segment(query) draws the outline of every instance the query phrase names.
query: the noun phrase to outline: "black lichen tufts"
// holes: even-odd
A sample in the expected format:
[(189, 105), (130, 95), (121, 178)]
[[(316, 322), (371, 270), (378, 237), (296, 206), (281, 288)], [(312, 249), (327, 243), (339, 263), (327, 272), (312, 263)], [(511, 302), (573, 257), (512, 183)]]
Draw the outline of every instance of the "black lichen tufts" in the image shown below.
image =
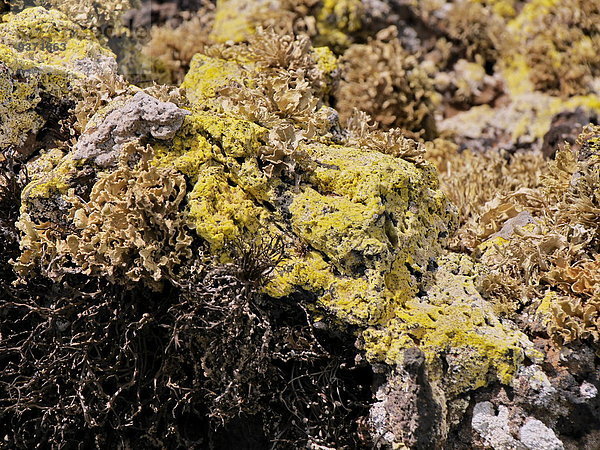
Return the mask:
[(0, 285), (9, 281), (12, 277), (13, 271), (9, 264), (10, 258), (17, 256), (19, 247), (18, 243), (19, 235), (16, 225), (19, 215), (21, 199), (21, 191), (28, 181), (25, 172), (21, 172), (21, 168), (22, 164), (18, 161), (17, 156), (14, 152), (9, 150), (0, 154)]
[(278, 236), (265, 237), (261, 236), (250, 242), (240, 238), (228, 244), (231, 254), (236, 258), (236, 266), (239, 270), (236, 276), (241, 280), (249, 282), (254, 285), (258, 286), (264, 284), (275, 268), (284, 258), (285, 247), (282, 239)]
[(56, 283), (46, 278), (31, 279), (27, 288), (3, 286), (0, 307), (0, 366), (0, 429), (9, 448), (270, 448), (301, 448), (311, 443), (352, 449), (368, 445), (360, 436), (359, 423), (367, 414), (371, 399), (371, 369), (354, 365), (356, 353), (350, 335), (312, 323), (307, 312), (313, 300), (305, 295), (275, 300), (258, 293), (280, 252), (276, 241), (251, 248), (241, 247), (231, 263), (225, 264), (203, 259), (199, 242), (194, 243), (197, 260), (183, 267), (176, 278), (160, 292), (149, 291), (140, 284), (128, 291), (101, 279), (73, 276)]

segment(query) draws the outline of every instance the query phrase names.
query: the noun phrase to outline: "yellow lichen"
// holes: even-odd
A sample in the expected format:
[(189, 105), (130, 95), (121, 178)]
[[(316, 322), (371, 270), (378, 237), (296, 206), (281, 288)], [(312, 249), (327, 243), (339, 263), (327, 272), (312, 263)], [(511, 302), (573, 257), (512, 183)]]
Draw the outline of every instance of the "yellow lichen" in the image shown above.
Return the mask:
[[(18, 148), (26, 144), (43, 126), (46, 120), (36, 109), (44, 97), (53, 99), (58, 103), (67, 104), (76, 100), (77, 96), (73, 88), (78, 82), (96, 71), (109, 71), (116, 68), (113, 54), (100, 46), (92, 34), (71, 21), (59, 11), (49, 11), (37, 6), (37, 8), (29, 8), (18, 14), (8, 14), (2, 17), (0, 25), (0, 84), (2, 88), (0, 95), (0, 114), (5, 118), (0, 126), (0, 147), (5, 148), (12, 145)], [(92, 61), (101, 60), (104, 64)], [(51, 48), (46, 44), (52, 44)]]
[(361, 28), (364, 11), (364, 6), (360, 0), (324, 0), (316, 15), (317, 27), (319, 34), (315, 40), (317, 45), (325, 45), (338, 50), (344, 49), (350, 45), (351, 41), (349, 34), (357, 31)]
[(193, 58), (190, 64), (190, 70), (181, 86), (182, 88), (186, 89), (186, 94), (192, 104), (200, 108), (210, 99), (214, 99), (218, 90), (226, 86), (233, 81), (241, 82), (242, 72), (238, 64), (234, 61), (229, 61), (213, 58), (200, 54), (196, 54)]
[(215, 252), (221, 250), (227, 241), (249, 236), (258, 235), (266, 224), (266, 212), (256, 206), (249, 195), (242, 188), (228, 185), (228, 179), (223, 173), (223, 169), (218, 167), (209, 167), (196, 173), (198, 180), (189, 196), (190, 210), (190, 219), (198, 235), (205, 238)]
[(316, 46), (327, 46), (339, 54), (353, 42), (353, 36), (361, 29), (364, 12), (364, 4), (359, 0), (345, 0), (341, 1), (323, 0), (310, 0), (288, 1), (269, 0), (260, 2), (245, 0), (219, 0), (217, 3), (214, 26), (210, 34), (212, 40), (219, 43), (232, 42), (242, 42), (252, 37), (257, 30), (262, 27), (276, 30), (278, 33), (309, 36)]
[(443, 384), (446, 394), (452, 396), (465, 391), (485, 386), (496, 379), (503, 383), (509, 383), (519, 366), (525, 354), (534, 358), (539, 358), (524, 334), (501, 323), (493, 310), (492, 305), (482, 299), (474, 284), (479, 272), (468, 258), (455, 255), (447, 255), (438, 260), (440, 266), (429, 282), (425, 299), (412, 299), (400, 308), (396, 308), (392, 319), (383, 326), (368, 328), (362, 335), (363, 347), (371, 359), (384, 361), (390, 364), (402, 364), (403, 349), (417, 346), (424, 351), (430, 368), (430, 376)]
[(216, 42), (225, 42), (229, 41), (238, 42), (245, 40), (255, 31), (256, 24), (252, 22), (252, 18), (263, 10), (267, 10), (275, 5), (274, 1), (266, 2), (250, 2), (246, 0), (217, 0), (215, 19), (213, 28), (210, 34), (210, 38)]

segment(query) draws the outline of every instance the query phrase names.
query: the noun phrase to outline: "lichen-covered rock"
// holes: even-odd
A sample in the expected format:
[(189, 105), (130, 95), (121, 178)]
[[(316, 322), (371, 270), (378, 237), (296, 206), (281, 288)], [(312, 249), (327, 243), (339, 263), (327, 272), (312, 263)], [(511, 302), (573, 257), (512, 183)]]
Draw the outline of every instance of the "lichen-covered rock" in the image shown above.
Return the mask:
[[(199, 233), (218, 248), (227, 240), (255, 233), (259, 230), (286, 230), (285, 238), (293, 246), (288, 257), (266, 290), (273, 296), (285, 296), (300, 288), (319, 296), (324, 306), (349, 323), (375, 323), (390, 314), (390, 305), (404, 302), (418, 290), (405, 262), (424, 271), (435, 248), (439, 248), (439, 235), (446, 233), (451, 216), (445, 201), (436, 191), (435, 176), (430, 167), (419, 168), (404, 160), (376, 152), (302, 138), (291, 155), (296, 159), (296, 173), (302, 175), (300, 182), (283, 178), (269, 180), (261, 169), (262, 142), (269, 138), (268, 129), (246, 120), (234, 119), (227, 114), (218, 119), (207, 113), (197, 113), (189, 118), (189, 123), (199, 127), (193, 134), (203, 136), (207, 133), (219, 142), (215, 156), (215, 145), (201, 143), (193, 153), (205, 161), (221, 161), (226, 164), (227, 171), (213, 164), (197, 173), (189, 172), (194, 178), (199, 174), (190, 208)], [(248, 69), (236, 62), (200, 56), (184, 82), (193, 110), (215, 103), (216, 92), (251, 75)], [(290, 120), (281, 115), (279, 103), (269, 105), (271, 115)], [(305, 256), (293, 249), (301, 244), (310, 250)], [(251, 102), (244, 112), (249, 119), (258, 119), (250, 115)], [(267, 128), (270, 121), (259, 118), (258, 122)], [(178, 159), (190, 159), (192, 154), (188, 151)], [(273, 205), (275, 214), (265, 209), (265, 205)], [(307, 125), (292, 117), (299, 127)], [(211, 192), (224, 193), (216, 198)], [(243, 164), (235, 160), (245, 157)]]
[[(479, 295), (474, 283), (475, 273), (467, 259), (445, 263), (436, 271), (443, 239), (453, 220), (446, 201), (437, 192), (435, 176), (428, 165), (420, 166), (377, 152), (303, 138), (297, 148), (303, 155), (295, 168), (302, 178), (293, 182), (286, 177), (268, 178), (262, 173), (260, 160), (255, 160), (263, 140), (269, 138), (268, 123), (244, 113), (252, 122), (232, 118), (225, 112), (215, 125), (211, 113), (199, 111), (207, 105), (222, 111), (216, 98), (218, 92), (227, 92), (227, 86), (246, 82), (252, 72), (236, 61), (199, 56), (184, 83), (195, 114), (185, 120), (202, 131), (186, 132), (190, 143), (182, 141), (176, 157), (165, 148), (163, 161), (183, 167), (197, 183), (189, 203), (197, 231), (219, 251), (229, 239), (243, 237), (250, 240), (257, 230), (276, 234), (283, 230), (289, 251), (264, 290), (273, 297), (282, 297), (299, 290), (314, 295), (321, 306), (340, 321), (362, 327), (362, 347), (371, 361), (382, 361), (392, 365), (402, 364), (403, 349), (419, 346), (424, 352), (433, 381), (441, 384), (450, 396), (486, 385), (496, 379), (508, 384), (525, 356), (537, 358), (528, 339), (513, 326), (499, 321), (492, 306)], [(273, 115), (280, 114), (276, 106), (271, 106)], [(219, 145), (204, 142), (205, 136)], [(226, 165), (225, 171), (214, 160)], [(202, 168), (211, 160), (209, 168)]]
[[(334, 80), (335, 58), (327, 52), (313, 49), (305, 38), (277, 37), (274, 41), (215, 48), (195, 57), (184, 84), (191, 114), (172, 103), (159, 101), (147, 92), (124, 94), (92, 117), (77, 145), (46, 175), (39, 174), (24, 191), (22, 255), (16, 266), (22, 274), (41, 266), (48, 276), (59, 278), (68, 272), (106, 277), (113, 282), (128, 285), (139, 280), (155, 287), (161, 277), (169, 279), (174, 267), (190, 256), (188, 227), (193, 229), (213, 256), (224, 263), (232, 259), (232, 242), (255, 242), (259, 236), (282, 240), (286, 253), (263, 290), (277, 299), (303, 292), (335, 323), (356, 326), (368, 360), (395, 366), (403, 364), (403, 351), (417, 346), (424, 354), (430, 380), (451, 397), (498, 381), (508, 384), (526, 354), (535, 359), (529, 340), (509, 323), (502, 323), (475, 288), (476, 271), (469, 259), (442, 255), (442, 242), (453, 228), (456, 214), (439, 189), (434, 167), (420, 159), (421, 147), (397, 133), (373, 130), (359, 116), (344, 133), (339, 126), (336, 113), (324, 102)], [(153, 215), (141, 214), (147, 207)]]
[(114, 75), (117, 67), (113, 54), (98, 43), (92, 34), (73, 22), (60, 12), (39, 7), (29, 8), (18, 14), (6, 14), (0, 24), (0, 82), (2, 86), (0, 108), (0, 149), (5, 150), (11, 147), (30, 155), (36, 136), (48, 121), (57, 122), (62, 118), (58, 112), (73, 107), (77, 99), (76, 92), (73, 88), (80, 80), (91, 76), (108, 73)]
[(469, 258), (451, 254), (436, 259), (438, 267), (430, 273), (423, 273), (424, 283), (421, 296), (410, 300), (402, 307), (396, 309), (390, 321), (381, 327), (371, 327), (363, 333), (365, 351), (372, 359), (381, 360), (393, 365), (402, 362), (402, 349), (413, 346), (421, 348), (429, 363), (429, 376), (432, 381), (440, 383), (448, 397), (485, 386), (495, 380), (509, 384), (526, 355), (532, 359), (538, 359), (542, 356), (535, 351), (529, 339), (512, 324), (500, 321), (492, 305), (482, 298), (476, 288), (478, 269)]
[[(103, 276), (111, 281), (125, 284), (142, 280), (154, 288), (158, 288), (165, 277), (172, 275), (175, 267), (191, 256), (191, 238), (181, 206), (186, 194), (185, 177), (172, 170), (150, 166), (143, 150), (131, 143), (126, 150), (133, 159), (133, 164), (124, 157), (120, 166), (110, 173), (96, 174), (96, 181), (87, 185), (77, 184), (77, 176), (94, 178), (93, 172), (85, 169), (79, 170), (73, 164), (71, 171), (66, 174), (71, 186), (65, 184), (62, 195), (55, 191), (45, 192), (49, 197), (36, 196), (30, 191), (40, 187), (34, 184), (24, 194), (26, 202), (20, 218), (19, 226), (24, 235), (21, 241), (22, 254), (14, 266), (23, 276), (39, 266), (48, 278), (60, 279), (67, 273), (80, 273), (90, 276)], [(49, 210), (47, 222), (42, 222), (44, 200)], [(81, 198), (81, 189), (90, 189), (87, 201)], [(141, 156), (141, 162), (134, 163)], [(58, 176), (56, 172), (49, 176)]]
[(123, 27), (121, 20), (124, 13), (129, 9), (138, 4), (138, 0), (107, 0), (100, 2), (93, 0), (12, 0), (10, 11), (15, 13), (32, 6), (42, 7), (65, 14), (70, 20), (87, 29), (92, 29), (99, 35), (105, 32), (109, 31), (118, 33)]
[[(600, 114), (600, 102), (597, 95), (575, 96), (568, 99), (563, 99), (538, 92), (531, 92), (517, 95), (513, 97), (511, 102), (505, 106), (497, 108), (493, 108), (488, 105), (475, 106), (466, 111), (455, 115), (438, 123), (440, 131), (451, 132), (456, 135), (456, 142), (464, 148), (480, 151), (497, 151), (502, 149), (514, 152), (520, 149), (541, 150), (545, 136), (550, 130), (554, 116), (559, 113), (579, 108), (589, 114)], [(481, 142), (491, 142), (491, 145), (482, 146)]]

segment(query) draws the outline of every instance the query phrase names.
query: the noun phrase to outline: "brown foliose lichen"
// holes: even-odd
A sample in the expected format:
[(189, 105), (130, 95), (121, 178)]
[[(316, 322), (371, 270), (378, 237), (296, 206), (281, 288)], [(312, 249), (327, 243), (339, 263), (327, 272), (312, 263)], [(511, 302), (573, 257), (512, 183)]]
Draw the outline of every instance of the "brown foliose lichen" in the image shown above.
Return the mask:
[(378, 32), (376, 37), (367, 44), (354, 44), (344, 54), (341, 59), (342, 71), (342, 79), (335, 95), (336, 103), (342, 122), (347, 121), (356, 108), (365, 112), (384, 128), (398, 127), (415, 136), (433, 137), (436, 133), (435, 121), (433, 115), (436, 99), (432, 81), (421, 67), (417, 58), (405, 51), (397, 37), (397, 31), (394, 27)]
[(598, 145), (599, 128), (589, 126), (579, 137), (579, 149), (576, 154), (567, 143), (559, 149), (555, 160), (543, 165), (539, 186), (516, 189), (499, 201), (487, 203), (479, 220), (482, 224), (486, 215), (500, 219), (500, 223), (490, 229), (496, 232), (478, 247), (480, 258), (490, 271), (484, 285), (488, 295), (499, 298), (501, 304), (518, 303), (535, 308), (531, 314), (537, 314), (559, 342), (566, 343), (581, 339), (589, 339), (598, 345), (597, 327), (598, 265), (598, 246), (600, 215), (600, 199), (596, 193), (599, 180)]
[[(130, 143), (123, 151), (123, 156), (118, 168), (110, 173), (98, 174), (85, 200), (72, 188), (68, 188), (63, 196), (57, 196), (58, 192), (50, 193), (51, 197), (46, 200), (61, 205), (63, 216), (45, 220), (37, 209), (28, 210), (28, 206), (34, 205), (44, 199), (35, 196), (36, 185), (30, 187), (26, 193), (25, 207), (18, 224), (24, 235), (21, 241), (22, 254), (14, 267), (24, 277), (37, 267), (51, 279), (59, 280), (67, 274), (84, 274), (91, 277), (105, 277), (112, 282), (126, 284), (141, 281), (153, 288), (158, 288), (163, 279), (173, 276), (177, 267), (191, 256), (190, 246), (191, 238), (181, 206), (186, 194), (186, 182), (182, 175), (168, 169), (151, 166), (148, 162), (152, 149), (142, 149)], [(142, 155), (140, 162), (126, 161), (128, 155)], [(71, 174), (73, 179), (77, 179), (78, 170), (73, 168)]]

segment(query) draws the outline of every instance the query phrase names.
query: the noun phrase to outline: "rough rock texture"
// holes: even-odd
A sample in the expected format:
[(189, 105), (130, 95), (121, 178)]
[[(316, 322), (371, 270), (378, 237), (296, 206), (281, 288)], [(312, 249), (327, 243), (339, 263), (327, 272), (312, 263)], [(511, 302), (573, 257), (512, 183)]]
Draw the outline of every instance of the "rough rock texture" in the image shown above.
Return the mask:
[(183, 119), (189, 112), (181, 109), (172, 103), (162, 102), (143, 92), (138, 92), (122, 106), (111, 110), (101, 122), (97, 119), (100, 123), (91, 123), (77, 143), (76, 150), (73, 156), (73, 160), (91, 160), (101, 168), (115, 163), (119, 156), (122, 145), (135, 139), (150, 137), (161, 140), (172, 139), (183, 123)]
[(442, 393), (438, 387), (430, 385), (426, 372), (425, 356), (417, 347), (405, 350), (403, 357), (404, 364), (392, 374), (388, 375), (386, 383), (378, 388), (376, 395), (378, 401), (374, 403), (370, 411), (370, 421), (378, 438), (377, 440), (379, 448), (401, 442), (409, 448), (424, 449), (434, 446), (443, 446), (446, 438), (447, 430), (445, 419), (445, 402)]
[(547, 427), (541, 422), (535, 419), (528, 419), (524, 425), (519, 429), (519, 438), (528, 450), (560, 450), (564, 449), (564, 445), (556, 436), (552, 430)]
[(398, 308), (393, 318), (385, 326), (366, 330), (364, 337), (366, 354), (391, 364), (402, 362), (402, 349), (417, 344), (424, 351), (429, 363), (429, 377), (440, 385), (448, 398), (487, 385), (497, 379), (508, 384), (526, 355), (535, 359), (540, 357), (527, 337), (508, 322), (500, 323), (492, 306), (481, 297), (476, 288), (478, 270), (469, 258), (451, 254), (437, 259), (437, 268), (422, 275), (425, 281), (420, 296), (407, 302), (404, 308)]
[[(518, 428), (518, 434), (515, 428), (515, 412), (506, 406), (500, 405), (497, 412), (492, 402), (485, 401), (475, 404), (473, 411), (472, 424), (473, 430), (479, 434), (485, 447), (497, 450), (561, 450), (565, 448), (562, 442), (558, 439), (553, 431), (540, 421), (530, 417), (526, 418), (524, 424)], [(517, 418), (516, 422), (521, 421)]]
[(0, 102), (0, 147), (3, 151), (11, 147), (30, 155), (36, 136), (45, 128), (54, 128), (77, 99), (72, 87), (78, 79), (107, 72), (114, 74), (116, 70), (116, 63), (111, 52), (98, 44), (93, 35), (69, 20), (61, 12), (40, 8), (30, 8), (16, 15), (10, 14), (3, 16), (0, 26), (0, 77), (2, 102)]
[(485, 445), (492, 449), (503, 450), (515, 449), (516, 450), (523, 450), (525, 447), (516, 439), (510, 434), (509, 411), (505, 406), (500, 406), (497, 414), (492, 403), (488, 402), (483, 402), (475, 405), (473, 412), (472, 425), (473, 429), (482, 436)]

